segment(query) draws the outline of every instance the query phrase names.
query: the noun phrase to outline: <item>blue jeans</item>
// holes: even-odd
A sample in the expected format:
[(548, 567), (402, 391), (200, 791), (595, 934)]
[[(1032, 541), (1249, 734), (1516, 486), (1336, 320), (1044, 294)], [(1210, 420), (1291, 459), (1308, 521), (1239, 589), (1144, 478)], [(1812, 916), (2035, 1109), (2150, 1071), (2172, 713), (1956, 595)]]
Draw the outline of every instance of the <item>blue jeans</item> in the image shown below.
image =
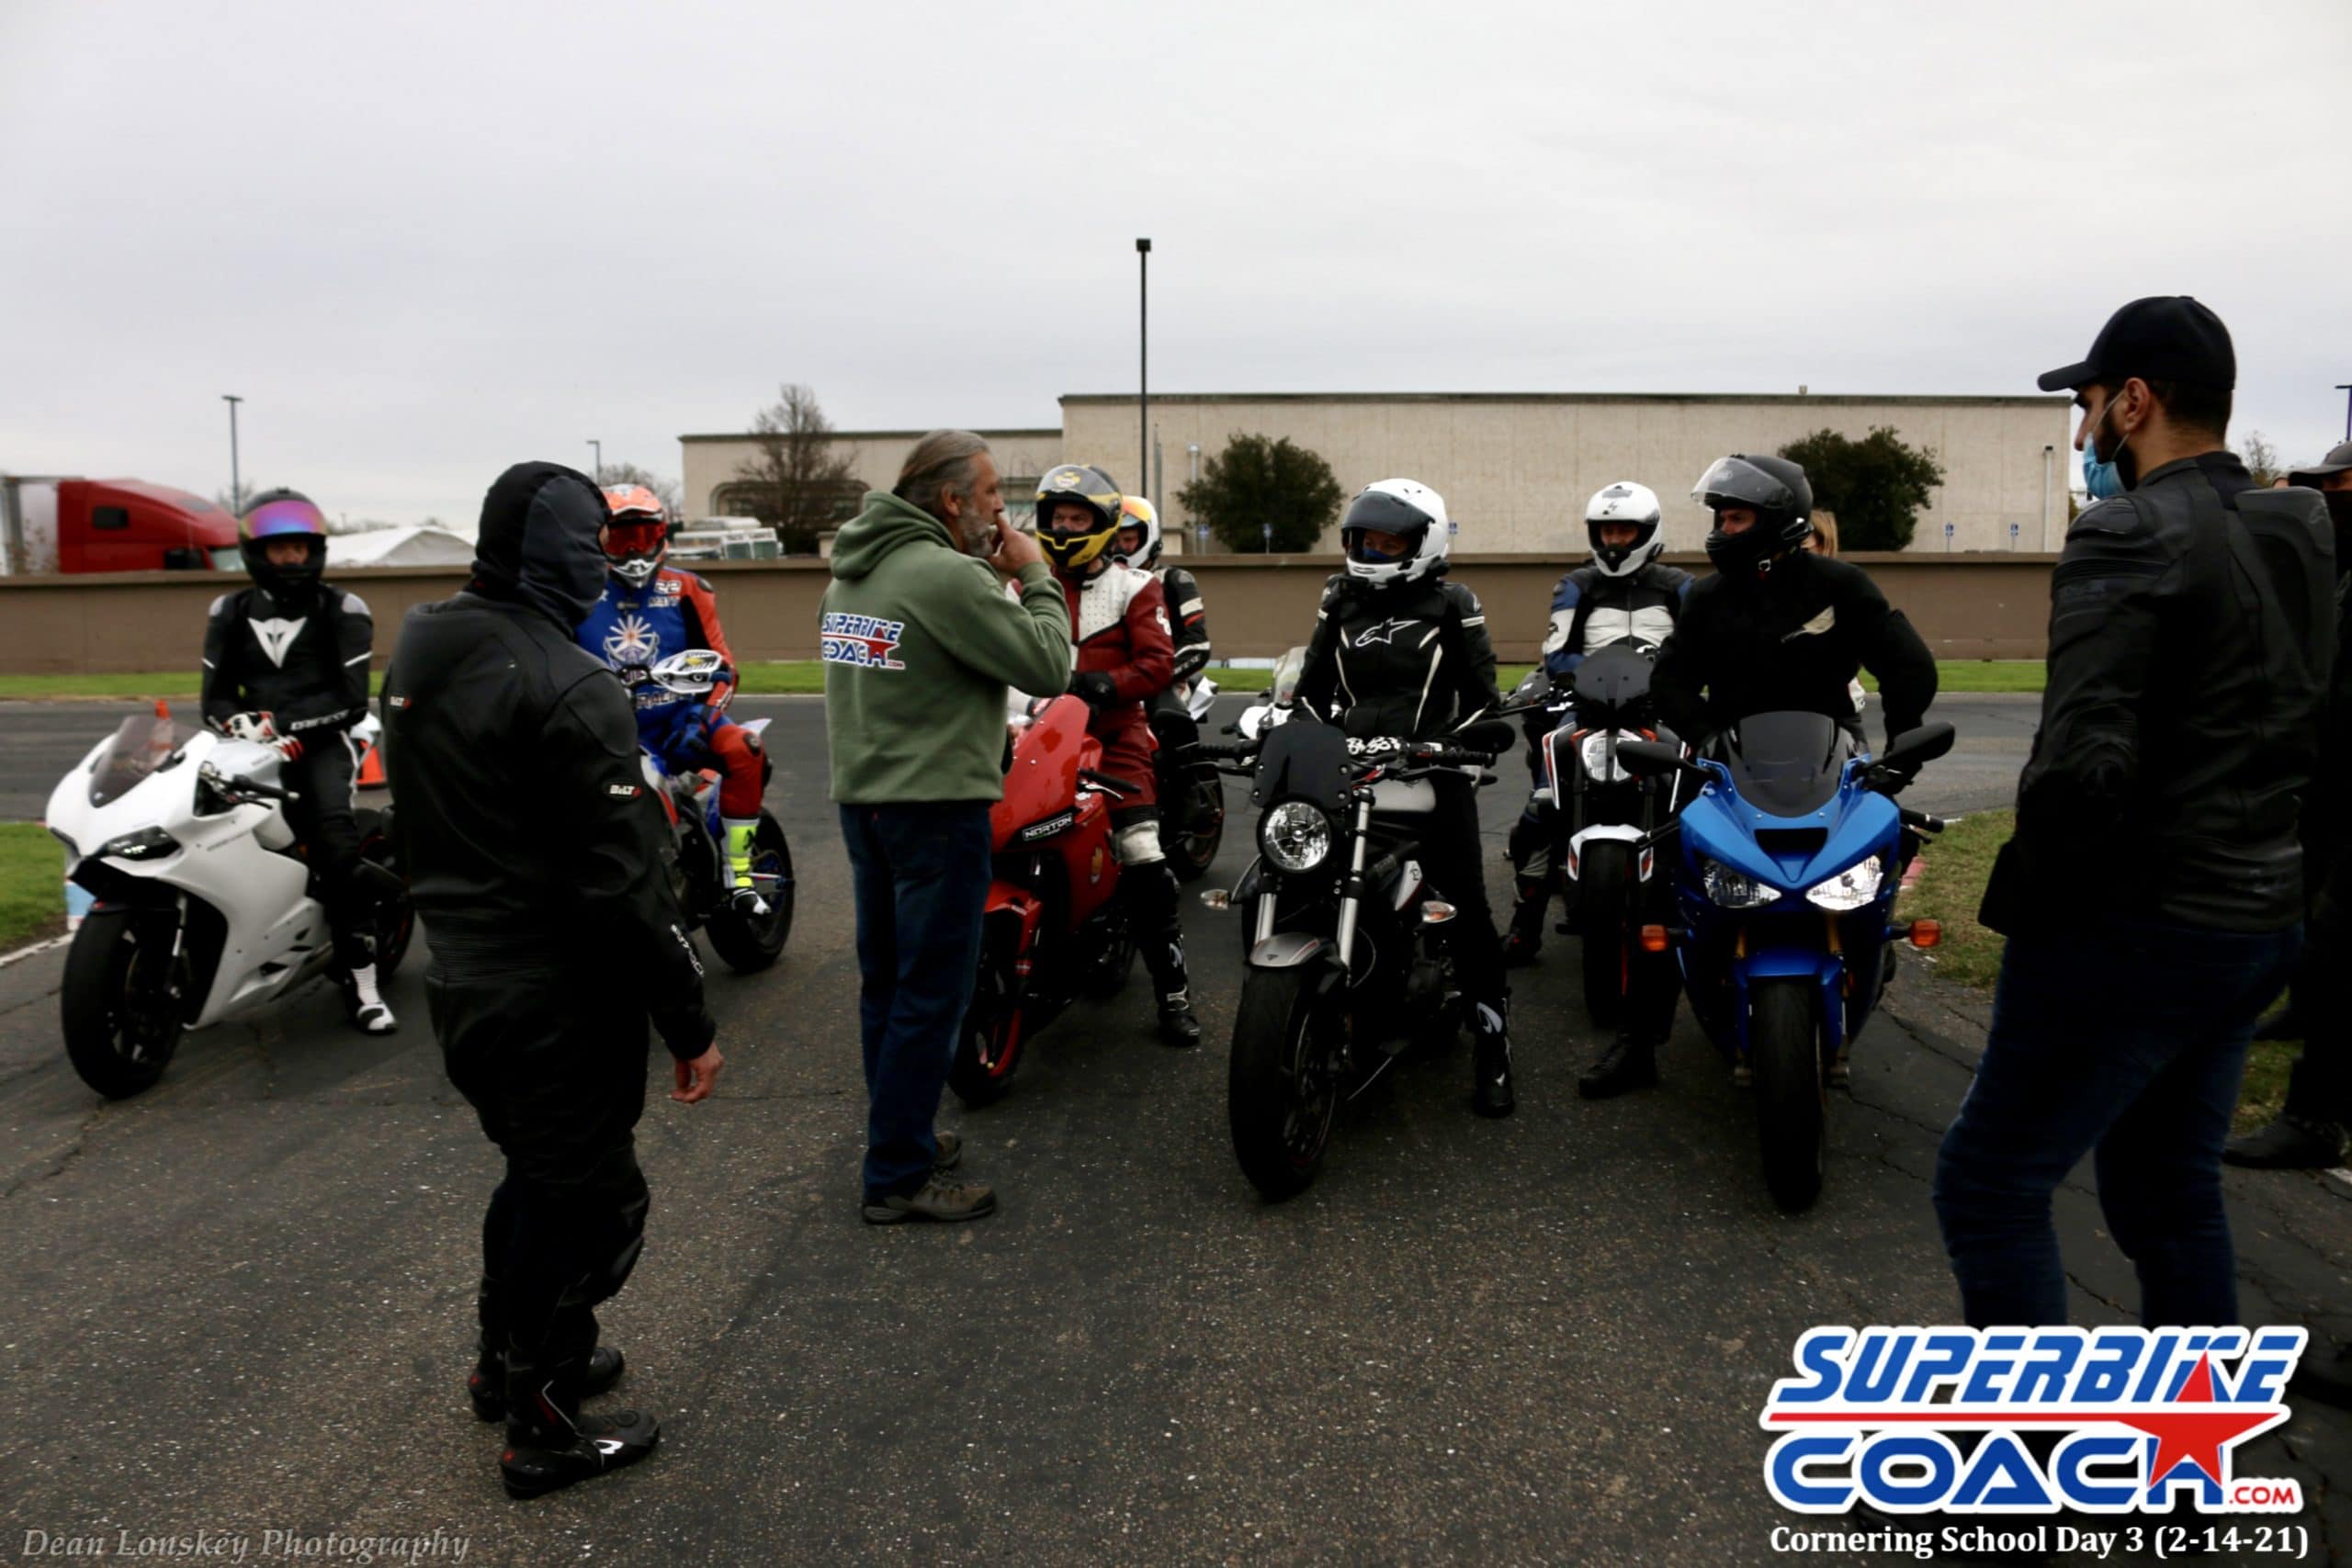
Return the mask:
[(860, 980), (860, 1025), (870, 1111), (863, 1179), (867, 1201), (914, 1192), (928, 1181), (937, 1152), (933, 1125), (974, 985), (986, 898), (993, 873), (988, 802), (944, 802), (838, 807), (854, 882)]
[(1933, 1200), (1971, 1326), (2060, 1325), (2067, 1321), (2066, 1282), (2052, 1218), (2052, 1193), (2085, 1154), (2095, 1150), (2098, 1192), (2109, 1233), (2138, 1271), (2142, 1322), (2149, 1327), (2235, 1324), (2238, 1308), (2233, 1249), (2222, 1197), (2220, 1153), (2229, 1133), (2254, 1021), (2284, 983), (2301, 943), (2301, 928), (2254, 935), (2139, 919), (2011, 937), (2004, 955), (1986, 1045), (1972, 1086), (1939, 1149)]

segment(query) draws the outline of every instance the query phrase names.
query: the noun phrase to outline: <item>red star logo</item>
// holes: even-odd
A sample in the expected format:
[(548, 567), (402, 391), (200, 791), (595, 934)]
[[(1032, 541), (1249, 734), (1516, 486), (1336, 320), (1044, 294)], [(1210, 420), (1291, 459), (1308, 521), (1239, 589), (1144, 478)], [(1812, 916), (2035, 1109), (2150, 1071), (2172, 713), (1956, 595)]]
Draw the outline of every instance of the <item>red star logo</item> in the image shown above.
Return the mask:
[[(2116, 1420), (2157, 1438), (2157, 1450), (2146, 1474), (2154, 1485), (2184, 1461), (2193, 1464), (2218, 1486), (2223, 1481), (2221, 1455), (2223, 1448), (2287, 1419), (2284, 1409), (2239, 1410), (2224, 1406), (2209, 1413), (2119, 1414)], [(2173, 1400), (2177, 1404), (2217, 1404), (2209, 1355), (2201, 1355)]]

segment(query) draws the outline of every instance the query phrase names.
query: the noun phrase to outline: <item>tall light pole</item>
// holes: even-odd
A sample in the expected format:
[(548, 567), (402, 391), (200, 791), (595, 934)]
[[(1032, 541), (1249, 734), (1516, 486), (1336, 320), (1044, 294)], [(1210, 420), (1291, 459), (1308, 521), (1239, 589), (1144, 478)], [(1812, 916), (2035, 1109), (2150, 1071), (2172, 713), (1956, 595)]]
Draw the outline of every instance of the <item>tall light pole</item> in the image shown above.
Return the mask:
[(594, 475), (596, 484), (602, 486), (601, 440), (591, 438), (585, 443), (591, 446), (594, 452)]
[[(2352, 395), (2348, 395), (2347, 401), (2346, 434), (2345, 439), (2352, 442)], [(2352, 394), (2352, 383), (2337, 385), (2335, 389), (2345, 390)]]
[(229, 406), (232, 448), (232, 506), (241, 513), (243, 509), (238, 439), (238, 406), (243, 400), (241, 396), (223, 394), (223, 400)]
[(1149, 495), (1149, 434), (1148, 374), (1148, 258), (1152, 247), (1150, 239), (1139, 236), (1135, 242), (1139, 269), (1139, 450), (1137, 481)]

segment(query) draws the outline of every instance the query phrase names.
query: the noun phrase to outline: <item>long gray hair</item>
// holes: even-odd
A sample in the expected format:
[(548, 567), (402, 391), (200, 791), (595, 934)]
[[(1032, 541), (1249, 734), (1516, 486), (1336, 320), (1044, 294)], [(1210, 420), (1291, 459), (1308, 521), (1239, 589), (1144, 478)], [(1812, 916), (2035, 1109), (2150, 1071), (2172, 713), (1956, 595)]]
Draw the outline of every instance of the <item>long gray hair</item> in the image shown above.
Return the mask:
[(951, 491), (965, 500), (970, 497), (975, 478), (974, 459), (991, 451), (984, 438), (968, 431), (944, 429), (926, 434), (906, 457), (892, 493), (944, 522), (944, 495)]

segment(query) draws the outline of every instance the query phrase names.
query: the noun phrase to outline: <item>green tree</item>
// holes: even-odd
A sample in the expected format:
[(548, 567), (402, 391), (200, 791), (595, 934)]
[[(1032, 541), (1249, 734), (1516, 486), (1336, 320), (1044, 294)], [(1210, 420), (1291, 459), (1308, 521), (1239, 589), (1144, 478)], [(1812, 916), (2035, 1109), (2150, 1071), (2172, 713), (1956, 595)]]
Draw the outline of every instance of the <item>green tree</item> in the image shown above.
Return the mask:
[(1192, 516), (1206, 523), (1219, 542), (1233, 551), (1297, 552), (1311, 549), (1337, 516), (1344, 494), (1329, 464), (1319, 455), (1287, 439), (1236, 432), (1222, 451), (1204, 460), (1199, 478), (1180, 488), (1178, 500)]
[(1891, 427), (1879, 426), (1858, 441), (1826, 428), (1781, 448), (1779, 455), (1803, 466), (1812, 485), (1815, 505), (1836, 514), (1841, 551), (1902, 550), (1912, 542), (1919, 511), (1928, 505), (1945, 474), (1932, 451), (1913, 448), (1901, 441)]

